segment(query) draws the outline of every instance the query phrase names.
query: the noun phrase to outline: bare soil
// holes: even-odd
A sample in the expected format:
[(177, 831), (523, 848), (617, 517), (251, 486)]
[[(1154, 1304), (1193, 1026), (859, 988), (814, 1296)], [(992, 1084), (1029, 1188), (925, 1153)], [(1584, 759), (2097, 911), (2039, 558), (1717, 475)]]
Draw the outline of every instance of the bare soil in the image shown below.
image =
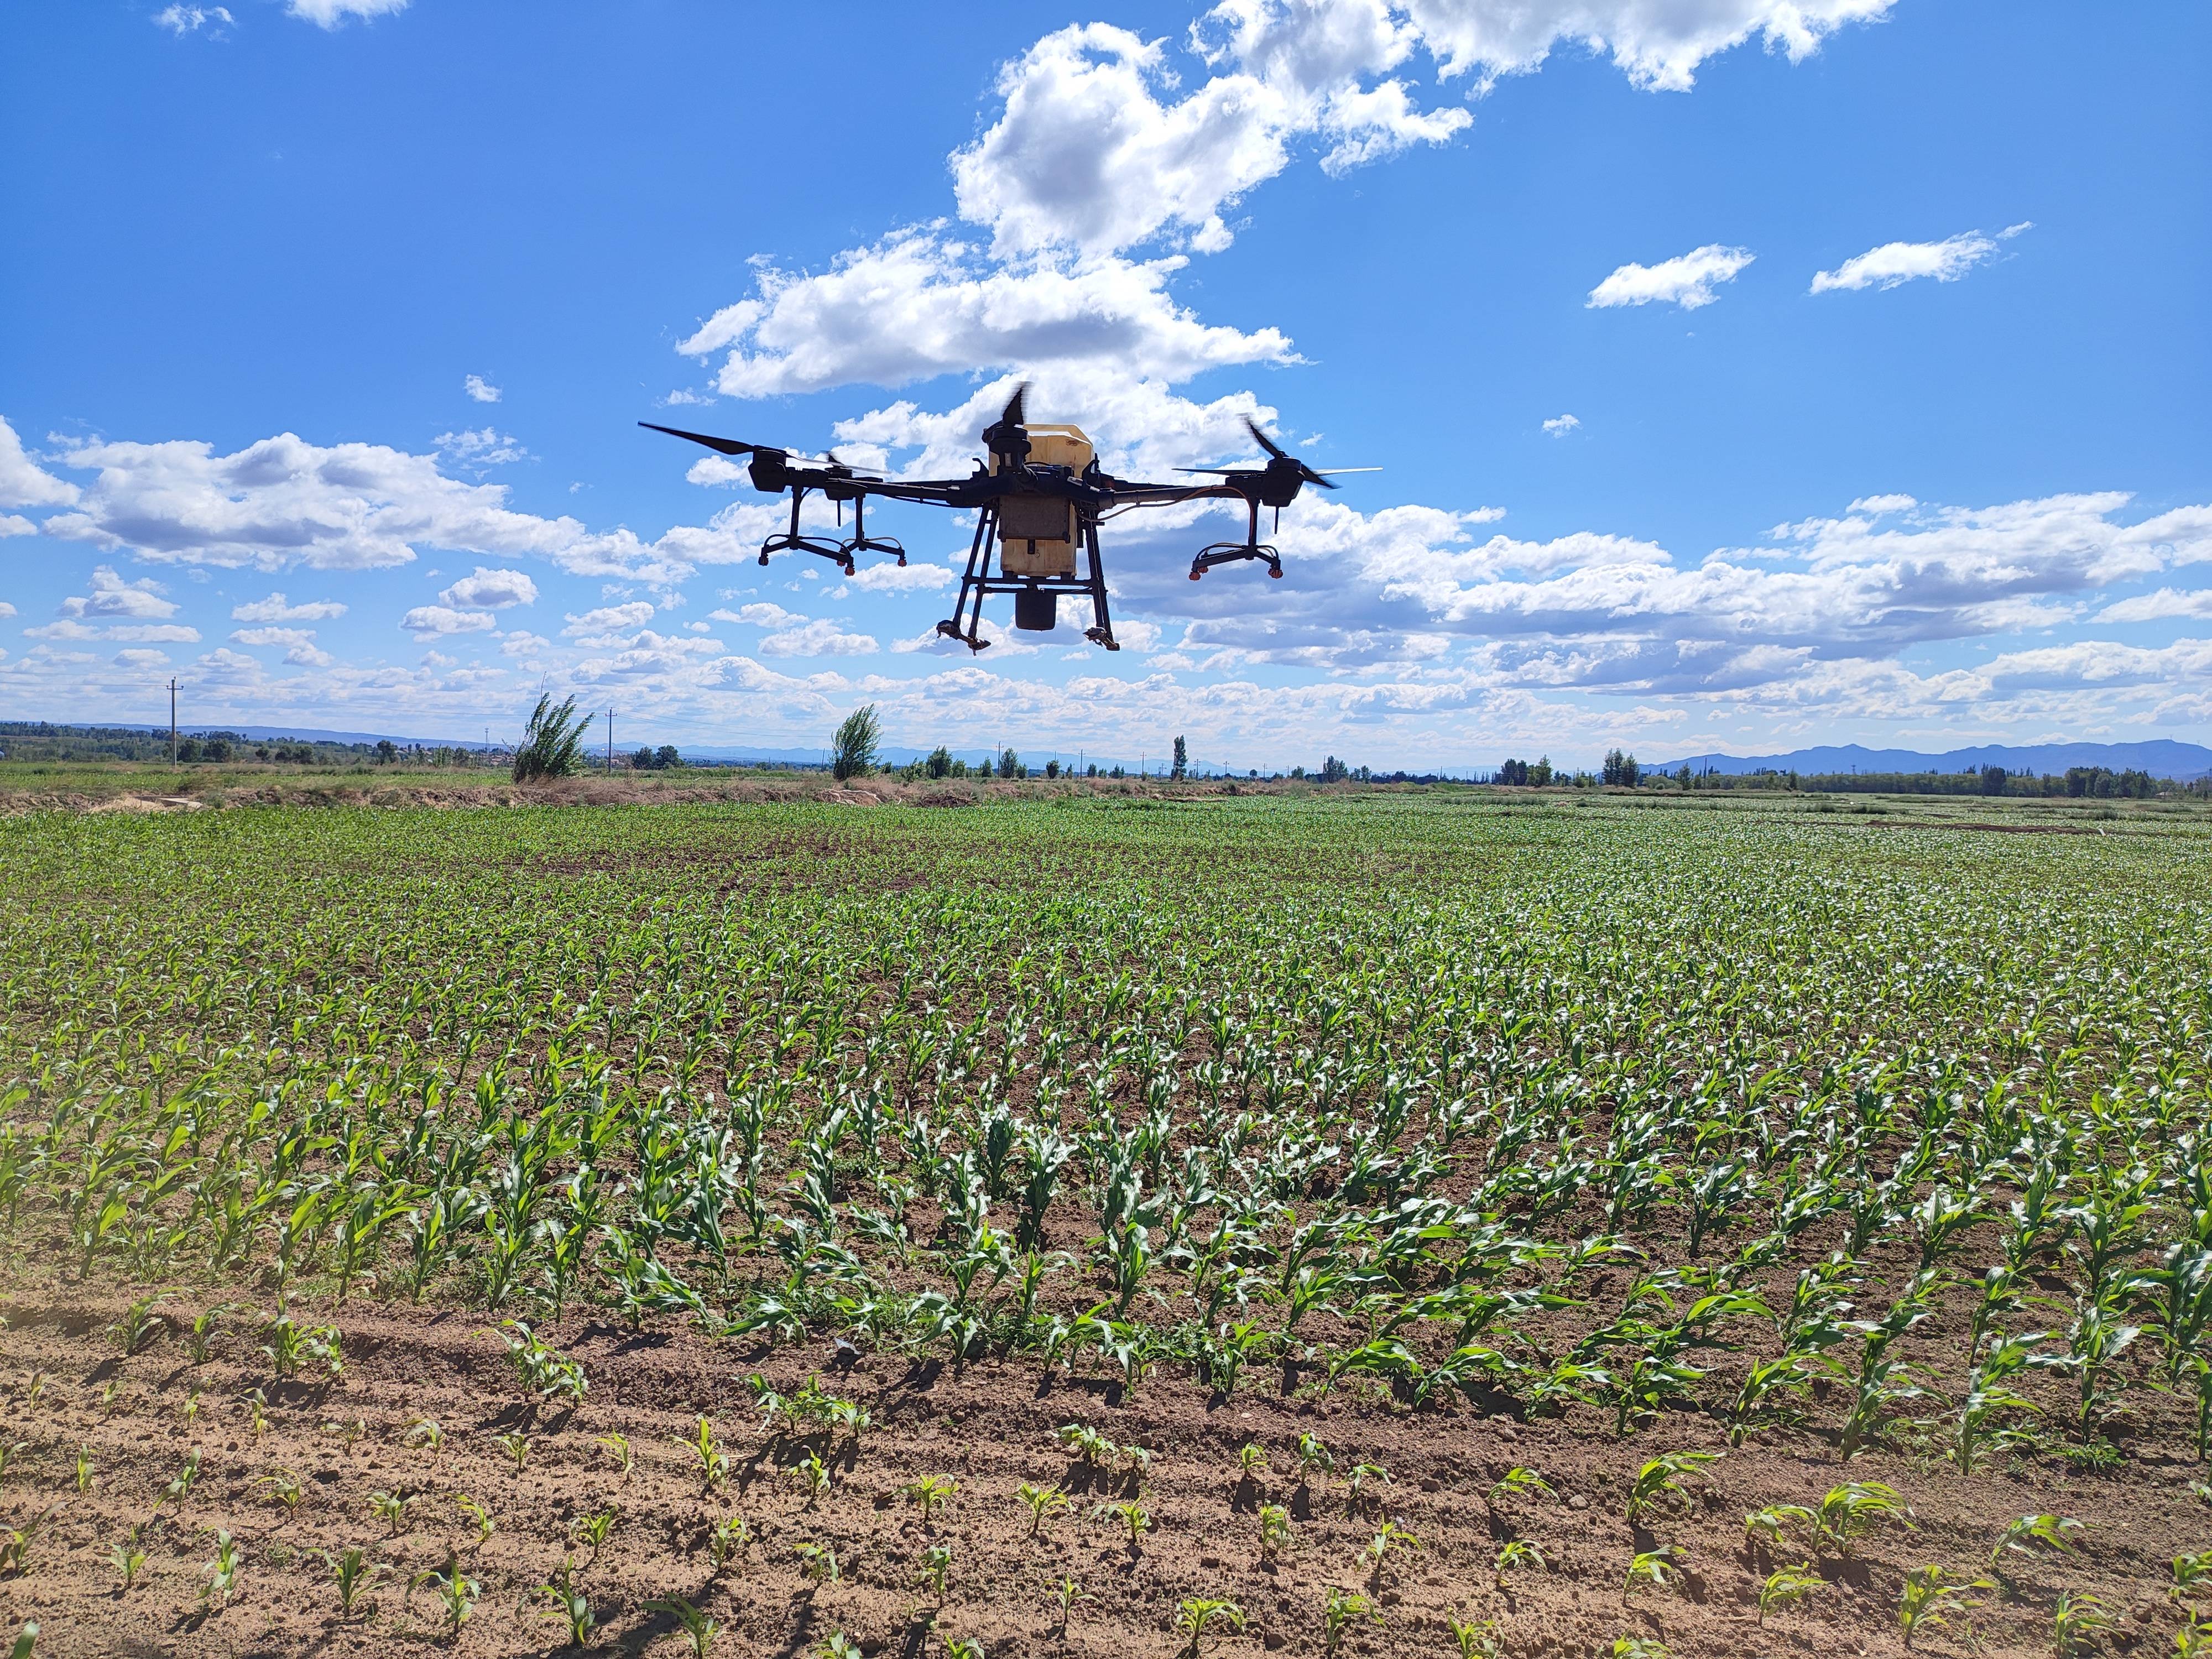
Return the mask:
[[(196, 1367), (177, 1339), (196, 1306), (172, 1302), (170, 1328), (129, 1358), (106, 1335), (129, 1290), (84, 1298), (52, 1280), (19, 1286), (0, 1335), (0, 1416), (15, 1451), (0, 1479), (0, 1529), (46, 1517), (20, 1570), (0, 1577), (0, 1631), (38, 1620), (40, 1655), (542, 1654), (564, 1650), (567, 1633), (535, 1592), (571, 1555), (609, 1653), (684, 1652), (674, 1620), (646, 1604), (681, 1595), (720, 1622), (720, 1654), (806, 1656), (842, 1631), (866, 1654), (941, 1655), (949, 1637), (975, 1639), (987, 1655), (1171, 1656), (1186, 1649), (1172, 1622), (1181, 1597), (1231, 1598), (1250, 1620), (1206, 1653), (1320, 1655), (1328, 1588), (1370, 1590), (1384, 1620), (1354, 1624), (1340, 1651), (1364, 1656), (1457, 1653), (1449, 1618), (1493, 1618), (1505, 1653), (1608, 1656), (1620, 1636), (1657, 1638), (1676, 1656), (1899, 1653), (1896, 1607), (1905, 1571), (1926, 1561), (1986, 1563), (1996, 1529), (2017, 1515), (2056, 1510), (2087, 1523), (2075, 1556), (2014, 1559), (1971, 1618), (1917, 1638), (1917, 1651), (2048, 1654), (2057, 1588), (2095, 1592), (2118, 1621), (2107, 1650), (2169, 1652), (2183, 1615), (2162, 1594), (2172, 1554), (2212, 1544), (2212, 1511), (2191, 1489), (2196, 1467), (2140, 1443), (2119, 1474), (2072, 1474), (2045, 1462), (1962, 1482), (1942, 1462), (1879, 1451), (1843, 1465), (1820, 1439), (1780, 1431), (1726, 1451), (1707, 1489), (1638, 1528), (1623, 1521), (1623, 1497), (1639, 1465), (1664, 1450), (1723, 1446), (1711, 1419), (1685, 1412), (1625, 1442), (1593, 1413), (1529, 1423), (1455, 1409), (1415, 1416), (1340, 1392), (1316, 1401), (1249, 1388), (1224, 1401), (1182, 1380), (1149, 1379), (1134, 1393), (1017, 1363), (954, 1368), (888, 1355), (786, 1349), (764, 1367), (787, 1393), (812, 1370), (874, 1417), (864, 1436), (784, 1442), (761, 1430), (746, 1380), (757, 1357), (697, 1335), (575, 1321), (546, 1334), (586, 1364), (591, 1394), (576, 1410), (547, 1408), (522, 1391), (479, 1314), (402, 1305), (295, 1312), (340, 1327), (347, 1368), (336, 1382), (276, 1383), (240, 1317)], [(1888, 1480), (1910, 1501), (1915, 1528), (1878, 1530), (1798, 1607), (1758, 1623), (1756, 1588), (1772, 1565), (1746, 1550), (1743, 1513), (1769, 1502), (1808, 1502), (1844, 1479)], [(1139, 1492), (1152, 1524), (1133, 1547), (1120, 1517), (1091, 1512), (1140, 1490), (1127, 1474), (1104, 1480), (1072, 1462), (1054, 1436), (1072, 1421), (1153, 1453)], [(1682, 1585), (1623, 1596), (1625, 1563), (1662, 1535), (1688, 1552)], [(455, 1553), (483, 1595), (455, 1638), (431, 1589), (409, 1585)], [(319, 1552), (363, 1546), (384, 1573), (347, 1620)], [(708, 1492), (686, 1441), (704, 1412), (732, 1453), (728, 1490)], [(227, 1603), (202, 1599), (218, 1528), (239, 1540), (245, 1568)], [(1516, 1464), (1541, 1471), (1558, 1498), (1485, 1504), (1490, 1485)], [(709, 1524), (742, 1512), (757, 1541), (719, 1574), (708, 1558)], [(1256, 1511), (1266, 1502), (1291, 1510), (1296, 1539), (1278, 1564), (1261, 1559)], [(1018, 1486), (1064, 1484), (1074, 1503), (1032, 1536)], [(1492, 1565), (1504, 1539), (1533, 1541), (1549, 1564), (1497, 1584)], [(1419, 1539), (1371, 1575), (1362, 1553), (1386, 1517)], [(1328, 1443), (1337, 1474), (1300, 1486), (1293, 1448), (1306, 1431)], [(902, 1489), (926, 1474), (957, 1483), (940, 1514), (927, 1520)], [(805, 1583), (793, 1545), (833, 1546), (841, 1580)], [(137, 1525), (149, 1559), (127, 1592), (110, 1556)], [(810, 1449), (821, 1451), (835, 1484), (811, 1500), (790, 1473)], [(945, 1603), (915, 1583), (926, 1551), (951, 1551)], [(579, 1518), (611, 1509), (618, 1518), (598, 1556), (573, 1538)], [(1237, 1453), (1249, 1440), (1268, 1450), (1269, 1474), (1240, 1481)], [(1388, 1468), (1355, 1507), (1344, 1475), (1360, 1462)], [(370, 1512), (376, 1492), (410, 1499), (396, 1532)], [(446, 1431), (440, 1450), (406, 1444), (409, 1425), (428, 1416)], [(497, 1529), (482, 1544), (455, 1495), (487, 1504)], [(626, 1435), (636, 1462), (626, 1480), (599, 1436)], [(194, 1447), (204, 1459), (188, 1494), (164, 1495)], [(1066, 1577), (1082, 1595), (1062, 1626), (1055, 1587)], [(528, 1435), (520, 1472), (497, 1436)], [(279, 1502), (279, 1470), (297, 1478), (297, 1507)], [(259, 1433), (246, 1392), (259, 1387), (268, 1403)], [(83, 1447), (94, 1475), (80, 1492), (74, 1469)]]

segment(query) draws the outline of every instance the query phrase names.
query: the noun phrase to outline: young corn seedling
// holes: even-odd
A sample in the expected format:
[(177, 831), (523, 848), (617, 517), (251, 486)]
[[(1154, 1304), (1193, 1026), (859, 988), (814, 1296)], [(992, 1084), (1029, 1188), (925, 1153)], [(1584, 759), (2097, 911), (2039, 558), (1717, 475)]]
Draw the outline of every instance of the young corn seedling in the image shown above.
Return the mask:
[(194, 1318), (190, 1331), (183, 1339), (189, 1362), (195, 1367), (206, 1364), (211, 1355), (211, 1345), (219, 1323), (225, 1315), (238, 1310), (234, 1304), (223, 1303), (210, 1307)]
[(1116, 1518), (1128, 1532), (1128, 1547), (1133, 1553), (1139, 1548), (1140, 1534), (1151, 1526), (1151, 1516), (1141, 1501), (1132, 1499), (1115, 1503), (1101, 1504), (1094, 1506), (1091, 1514), (1094, 1519)]
[(50, 1509), (27, 1520), (20, 1526), (0, 1529), (0, 1574), (20, 1574), (26, 1569), (31, 1547), (52, 1516), (53, 1511)]
[[(836, 1631), (813, 1650), (810, 1659), (862, 1659), (862, 1649), (842, 1631)], [(948, 1642), (948, 1649), (954, 1645)]]
[(165, 1485), (164, 1492), (166, 1500), (181, 1504), (189, 1496), (201, 1469), (203, 1456), (199, 1448), (194, 1447), (189, 1450), (177, 1474)]
[(1292, 1540), (1291, 1518), (1287, 1509), (1277, 1504), (1262, 1505), (1258, 1513), (1259, 1547), (1262, 1559), (1271, 1562), (1277, 1560)]
[(387, 1537), (398, 1537), (404, 1527), (410, 1498), (403, 1494), (379, 1491), (372, 1493), (367, 1501), (368, 1509), (386, 1526)]
[(469, 1521), (473, 1535), (469, 1547), (474, 1550), (480, 1550), (496, 1533), (495, 1518), (488, 1505), (469, 1494), (455, 1494), (453, 1501), (459, 1513)]
[(417, 1417), (408, 1423), (403, 1435), (403, 1445), (437, 1452), (442, 1449), (446, 1437), (445, 1431), (436, 1419), (427, 1417)]
[(842, 1577), (840, 1565), (833, 1548), (817, 1542), (809, 1540), (794, 1543), (793, 1551), (799, 1562), (801, 1576), (812, 1584), (839, 1582)]
[(720, 1625), (688, 1601), (678, 1596), (646, 1602), (646, 1611), (668, 1616), (675, 1620), (689, 1644), (692, 1659), (708, 1659), (715, 1638), (720, 1632)]
[(1347, 1515), (1358, 1514), (1370, 1501), (1380, 1506), (1381, 1498), (1370, 1489), (1370, 1483), (1374, 1486), (1388, 1485), (1389, 1479), (1387, 1468), (1378, 1464), (1363, 1462), (1353, 1467), (1346, 1475), (1346, 1506)]
[(1791, 1566), (1784, 1566), (1769, 1574), (1760, 1585), (1758, 1603), (1758, 1620), (1762, 1626), (1768, 1613), (1789, 1609), (1805, 1596), (1825, 1587), (1826, 1581), (1809, 1570), (1809, 1563)]
[(1623, 1582), (1623, 1605), (1640, 1585), (1648, 1584), (1657, 1589), (1671, 1589), (1680, 1581), (1682, 1553), (1676, 1547), (1663, 1545), (1652, 1551), (1633, 1553)]
[(73, 1470), (76, 1490), (80, 1495), (88, 1492), (93, 1485), (95, 1476), (95, 1468), (88, 1446), (80, 1446), (77, 1450)]
[(302, 1499), (303, 1493), (297, 1476), (288, 1468), (280, 1468), (273, 1474), (261, 1477), (252, 1483), (255, 1487), (268, 1486), (270, 1489), (270, 1496), (289, 1515), (295, 1511)]
[(199, 1591), (203, 1603), (218, 1609), (226, 1605), (238, 1582), (242, 1566), (238, 1544), (228, 1529), (210, 1528), (216, 1540), (216, 1556), (203, 1566), (209, 1577)]
[(330, 1572), (338, 1597), (341, 1619), (351, 1620), (362, 1596), (384, 1569), (368, 1562), (364, 1550), (357, 1546), (351, 1546), (335, 1554), (326, 1550), (319, 1552)]
[(1038, 1535), (1042, 1523), (1048, 1516), (1066, 1510), (1072, 1507), (1072, 1500), (1065, 1492), (1055, 1487), (1041, 1486), (1034, 1483), (1024, 1482), (1017, 1492), (1018, 1499), (1029, 1509), (1032, 1517), (1029, 1535), (1033, 1538)]
[(168, 1322), (166, 1316), (153, 1311), (157, 1305), (173, 1298), (172, 1293), (163, 1292), (132, 1302), (122, 1317), (108, 1328), (108, 1335), (125, 1358), (133, 1356), (166, 1332)]
[(564, 1559), (563, 1565), (548, 1581), (536, 1587), (533, 1595), (548, 1604), (540, 1616), (558, 1623), (567, 1632), (568, 1645), (580, 1649), (588, 1646), (599, 1623), (586, 1592), (574, 1580), (572, 1557)]
[(1310, 1487), (1316, 1474), (1324, 1478), (1335, 1468), (1334, 1456), (1323, 1443), (1309, 1431), (1301, 1433), (1297, 1445), (1298, 1484), (1300, 1487)]
[(1186, 1659), (1201, 1659), (1202, 1644), (1207, 1636), (1217, 1626), (1229, 1632), (1241, 1632), (1246, 1625), (1246, 1615), (1240, 1605), (1231, 1600), (1210, 1598), (1184, 1598), (1178, 1602), (1175, 1627), (1187, 1634), (1188, 1641), (1182, 1653)]
[(240, 1397), (248, 1410), (250, 1432), (257, 1438), (265, 1433), (269, 1426), (266, 1397), (263, 1390), (258, 1386), (243, 1393)]
[(472, 1614), (481, 1594), (481, 1583), (462, 1571), (458, 1552), (451, 1549), (442, 1569), (428, 1569), (416, 1576), (410, 1584), (410, 1596), (415, 1589), (428, 1585), (441, 1606), (450, 1638), (458, 1638), (460, 1630)]
[(1354, 1624), (1366, 1620), (1379, 1626), (1385, 1621), (1381, 1609), (1364, 1594), (1331, 1586), (1325, 1595), (1323, 1613), (1324, 1656), (1334, 1656), (1340, 1651), (1346, 1636)]
[(577, 1542), (590, 1548), (591, 1555), (586, 1565), (595, 1565), (617, 1521), (617, 1512), (611, 1509), (602, 1512), (579, 1517), (572, 1524), (572, 1534)]
[(532, 1444), (530, 1437), (518, 1431), (511, 1431), (497, 1437), (497, 1442), (512, 1462), (517, 1474), (523, 1473), (526, 1468)]
[(2099, 1597), (2089, 1592), (2062, 1593), (2054, 1608), (2053, 1625), (2054, 1646), (2060, 1659), (2073, 1659), (2094, 1649), (2100, 1638), (2113, 1629), (2115, 1624)]
[(2179, 1555), (2172, 1559), (2172, 1581), (2168, 1592), (2169, 1599), (2178, 1603), (2185, 1603), (2194, 1611), (2198, 1597), (2212, 1592), (2212, 1549), (2199, 1553)]
[(1501, 1650), (1494, 1620), (1463, 1620), (1454, 1615), (1448, 1615), (1447, 1622), (1456, 1645), (1459, 1659), (1499, 1659)]
[(596, 1437), (596, 1442), (616, 1462), (621, 1480), (626, 1483), (633, 1472), (635, 1462), (632, 1448), (627, 1437), (617, 1431)]
[(134, 1523), (125, 1540), (112, 1547), (109, 1561), (119, 1577), (121, 1588), (125, 1593), (131, 1589), (148, 1559), (148, 1553), (142, 1545), (143, 1526)]
[(1947, 1625), (1951, 1615), (1964, 1615), (1982, 1603), (1966, 1595), (1965, 1591), (1994, 1589), (1993, 1583), (1982, 1577), (1962, 1583), (1948, 1576), (1942, 1567), (1930, 1565), (1909, 1570), (1901, 1592), (1897, 1617), (1905, 1648), (1911, 1650), (1915, 1637), (1923, 1630)]
[(1516, 1539), (1508, 1540), (1500, 1547), (1495, 1558), (1493, 1577), (1496, 1586), (1502, 1591), (1508, 1589), (1508, 1573), (1522, 1570), (1546, 1571), (1548, 1564), (1540, 1548), (1531, 1541)]
[(1097, 1601), (1095, 1596), (1083, 1590), (1071, 1576), (1064, 1576), (1054, 1587), (1054, 1604), (1058, 1616), (1056, 1628), (1063, 1640), (1073, 1610), (1080, 1603)]
[(741, 1561), (752, 1537), (748, 1522), (742, 1515), (734, 1515), (714, 1522), (710, 1527), (708, 1540), (709, 1556), (714, 1571), (717, 1576), (733, 1560)]
[(1119, 1458), (1120, 1449), (1112, 1440), (1089, 1425), (1071, 1423), (1061, 1426), (1057, 1431), (1057, 1437), (1079, 1462), (1101, 1473), (1108, 1471)]
[(906, 1500), (920, 1508), (924, 1524), (930, 1522), (950, 1498), (958, 1492), (957, 1482), (940, 1474), (919, 1477), (904, 1486), (902, 1492)]
[(1535, 1471), (1522, 1467), (1513, 1467), (1485, 1493), (1486, 1508), (1494, 1517), (1503, 1500), (1545, 1497), (1557, 1498), (1558, 1493)]
[(1710, 1482), (1704, 1470), (1720, 1457), (1720, 1453), (1685, 1451), (1665, 1455), (1644, 1464), (1632, 1485), (1626, 1504), (1625, 1518), (1632, 1522), (1663, 1502), (1686, 1501), (1688, 1496), (1681, 1482), (1690, 1479)]
[(793, 1481), (805, 1495), (805, 1506), (811, 1508), (830, 1490), (831, 1484), (830, 1471), (817, 1452), (810, 1451), (807, 1456), (792, 1468), (790, 1475)]
[(2076, 1548), (2075, 1535), (2085, 1529), (2080, 1520), (2046, 1514), (2022, 1516), (2002, 1528), (1990, 1551), (1990, 1572), (2002, 1579), (2006, 1558), (2014, 1552), (2026, 1556), (2042, 1550), (2056, 1553), (2072, 1553)]
[(1267, 1474), (1269, 1469), (1268, 1455), (1264, 1448), (1255, 1443), (1246, 1443), (1240, 1449), (1238, 1455), (1238, 1467), (1241, 1480), (1255, 1482)]
[(1363, 1551), (1362, 1555), (1368, 1564), (1368, 1581), (1370, 1589), (1378, 1586), (1387, 1558), (1393, 1551), (1418, 1552), (1421, 1547), (1421, 1540), (1391, 1521), (1385, 1520)]
[(946, 1596), (951, 1553), (948, 1546), (938, 1545), (925, 1551), (915, 1575), (915, 1586), (930, 1593), (939, 1607), (942, 1607)]
[(704, 1489), (710, 1494), (720, 1491), (726, 1485), (730, 1467), (728, 1454), (716, 1441), (709, 1419), (702, 1414), (697, 1419), (693, 1438), (681, 1443), (694, 1453), (697, 1460)]

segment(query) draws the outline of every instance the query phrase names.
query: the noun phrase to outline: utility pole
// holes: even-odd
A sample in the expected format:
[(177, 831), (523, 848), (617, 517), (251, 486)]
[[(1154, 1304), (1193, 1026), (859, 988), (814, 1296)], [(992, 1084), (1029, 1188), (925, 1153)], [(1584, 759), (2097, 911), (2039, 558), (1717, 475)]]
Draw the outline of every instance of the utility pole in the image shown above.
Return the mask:
[(611, 776), (613, 738), (615, 719), (615, 710), (611, 707), (607, 717), (606, 762), (605, 769), (607, 775)]
[(173, 676), (167, 685), (171, 700), (171, 721), (169, 750), (169, 762), (173, 768), (178, 763), (177, 696), (179, 682)]

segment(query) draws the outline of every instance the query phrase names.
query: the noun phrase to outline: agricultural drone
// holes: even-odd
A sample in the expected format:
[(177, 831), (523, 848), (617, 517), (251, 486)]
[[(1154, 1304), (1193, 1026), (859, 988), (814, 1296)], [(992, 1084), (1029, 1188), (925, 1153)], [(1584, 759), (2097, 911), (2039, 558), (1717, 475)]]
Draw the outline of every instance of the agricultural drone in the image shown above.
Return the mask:
[[(1113, 634), (1098, 536), (1099, 525), (1127, 509), (1212, 498), (1241, 500), (1248, 508), (1247, 536), (1241, 541), (1212, 543), (1195, 554), (1189, 574), (1194, 581), (1218, 564), (1261, 560), (1274, 579), (1284, 574), (1277, 549), (1259, 540), (1259, 510), (1287, 507), (1307, 483), (1333, 489), (1332, 478), (1287, 453), (1249, 419), (1246, 426), (1269, 459), (1260, 467), (1176, 468), (1219, 479), (1206, 483), (1152, 483), (1118, 479), (1100, 469), (1091, 441), (1075, 426), (1027, 422), (1024, 385), (1016, 387), (1000, 417), (980, 434), (988, 454), (965, 479), (890, 480), (856, 471), (831, 454), (822, 458), (643, 422), (640, 425), (700, 444), (729, 457), (750, 456), (750, 479), (758, 491), (791, 495), (790, 527), (765, 539), (758, 560), (765, 567), (776, 551), (802, 551), (825, 557), (851, 576), (860, 553), (890, 554), (902, 567), (908, 557), (898, 540), (866, 533), (864, 506), (870, 496), (976, 511), (976, 526), (953, 616), (937, 623), (937, 633), (980, 652), (990, 643), (978, 635), (982, 604), (988, 594), (1012, 594), (1017, 629), (1051, 631), (1060, 594), (1088, 594), (1095, 617), (1085, 637), (1112, 652), (1120, 648)], [(799, 511), (810, 490), (837, 504), (853, 503), (853, 534), (838, 541), (801, 532)], [(1079, 573), (1079, 549), (1088, 568)]]

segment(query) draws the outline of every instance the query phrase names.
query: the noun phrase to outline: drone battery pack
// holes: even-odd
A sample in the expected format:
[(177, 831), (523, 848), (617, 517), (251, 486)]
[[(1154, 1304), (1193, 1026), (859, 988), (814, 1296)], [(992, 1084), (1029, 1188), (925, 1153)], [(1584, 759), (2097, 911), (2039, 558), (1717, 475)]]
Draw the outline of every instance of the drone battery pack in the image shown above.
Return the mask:
[(1056, 624), (1056, 596), (1054, 592), (1030, 587), (1015, 592), (1014, 618), (1017, 629), (1027, 631), (1052, 631)]

